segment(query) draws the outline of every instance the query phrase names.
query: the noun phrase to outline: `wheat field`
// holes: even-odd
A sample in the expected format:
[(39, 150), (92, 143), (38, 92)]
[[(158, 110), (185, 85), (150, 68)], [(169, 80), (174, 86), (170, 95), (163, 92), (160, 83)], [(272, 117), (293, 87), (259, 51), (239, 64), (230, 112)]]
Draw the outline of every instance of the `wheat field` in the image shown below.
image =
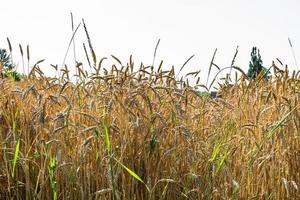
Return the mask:
[[(160, 65), (156, 71), (153, 66), (135, 67), (131, 57), (128, 63), (123, 65), (120, 60), (114, 57), (117, 62), (112, 66), (102, 66), (102, 59), (91, 73), (86, 72), (80, 63), (76, 67), (77, 81), (70, 81), (68, 69), (62, 69), (59, 78), (50, 78), (44, 75), (38, 64), (34, 66), (28, 76), (24, 76), (20, 82), (3, 77), (0, 81), (0, 139), (1, 143), (0, 160), (0, 199), (193, 199), (300, 199), (300, 103), (300, 75), (296, 71), (289, 76), (288, 68), (281, 70), (273, 63), (274, 77), (267, 81), (258, 76), (255, 80), (250, 80), (242, 73), (234, 81), (226, 80), (219, 90), (221, 97), (215, 98), (201, 94), (187, 82), (176, 80), (174, 68), (164, 72)], [(208, 88), (199, 83), (199, 88)]]

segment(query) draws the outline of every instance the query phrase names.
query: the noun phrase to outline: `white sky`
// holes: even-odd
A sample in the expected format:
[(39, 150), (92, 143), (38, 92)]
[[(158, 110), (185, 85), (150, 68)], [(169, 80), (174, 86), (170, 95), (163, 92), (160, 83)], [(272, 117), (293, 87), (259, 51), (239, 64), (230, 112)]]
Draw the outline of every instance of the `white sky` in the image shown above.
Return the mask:
[[(153, 53), (157, 40), (161, 37), (161, 42), (157, 53), (156, 64), (163, 58), (165, 70), (174, 64), (178, 71), (181, 66), (191, 55), (196, 54), (186, 67), (184, 72), (201, 69), (202, 82), (206, 81), (208, 67), (215, 48), (219, 48), (214, 62), (223, 68), (230, 65), (237, 45), (239, 45), (239, 53), (235, 64), (247, 71), (252, 45), (260, 48), (263, 61), (266, 67), (271, 65), (272, 60), (278, 58), (284, 63), (289, 65), (290, 69), (296, 69), (295, 64), (287, 37), (291, 38), (297, 59), (300, 63), (300, 22), (299, 18), (300, 0), (294, 0), (172, 0), (153, 0), (149, 1), (137, 0), (88, 0), (74, 1), (53, 0), (49, 1), (33, 0), (2, 0), (0, 10), (1, 23), (0, 34), (0, 48), (7, 48), (6, 37), (9, 37), (13, 47), (13, 54), (14, 60), (19, 62), (19, 69), (22, 68), (18, 44), (21, 43), (24, 49), (29, 43), (32, 64), (41, 59), (47, 59), (40, 67), (48, 74), (52, 70), (49, 63), (61, 65), (71, 36), (70, 12), (73, 12), (76, 26), (84, 18), (95, 50), (98, 58), (112, 54), (116, 56), (126, 63), (131, 53), (137, 64), (142, 61), (147, 65), (152, 64)], [(86, 61), (82, 43), (87, 41), (82, 27), (76, 36), (77, 56), (82, 61)], [(67, 63), (70, 68), (74, 62), (71, 48), (68, 56)]]

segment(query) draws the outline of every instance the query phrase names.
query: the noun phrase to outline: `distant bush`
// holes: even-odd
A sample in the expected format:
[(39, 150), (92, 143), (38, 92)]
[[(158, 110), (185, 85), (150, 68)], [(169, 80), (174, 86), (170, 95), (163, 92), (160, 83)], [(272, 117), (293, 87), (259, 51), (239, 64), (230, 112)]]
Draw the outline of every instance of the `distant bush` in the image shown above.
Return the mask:
[(203, 97), (207, 97), (210, 96), (210, 93), (206, 91), (197, 91), (198, 95)]
[(2, 69), (1, 68), (1, 73), (2, 73), (7, 77), (9, 77), (16, 81), (20, 81), (21, 79), (21, 74), (20, 74), (15, 70), (15, 66), (11, 59), (11, 57), (7, 52), (5, 49), (0, 49), (0, 65)]

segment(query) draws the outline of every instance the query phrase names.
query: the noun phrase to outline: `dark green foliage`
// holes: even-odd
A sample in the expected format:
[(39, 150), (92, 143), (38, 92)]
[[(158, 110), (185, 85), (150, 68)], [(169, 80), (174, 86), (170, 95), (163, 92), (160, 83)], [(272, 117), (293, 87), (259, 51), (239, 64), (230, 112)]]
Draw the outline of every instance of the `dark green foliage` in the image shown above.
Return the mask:
[(14, 70), (9, 70), (8, 72), (7, 70), (5, 74), (9, 77), (10, 77), (14, 80), (16, 81), (20, 81), (21, 79), (21, 74)]
[(257, 47), (253, 47), (252, 50), (251, 55), (251, 59), (249, 65), (248, 74), (247, 74), (249, 78), (254, 79), (256, 78), (258, 74), (263, 73), (263, 77), (267, 80), (269, 79), (270, 73), (264, 66), (263, 68), (263, 63), (261, 57), (259, 49)]
[(0, 49), (0, 63), (2, 64), (3, 68), (3, 72), (6, 77), (9, 77), (16, 81), (20, 81), (21, 79), (21, 74), (20, 74), (15, 70), (15, 66), (12, 61), (10, 56), (5, 49)]
[(0, 61), (5, 69), (10, 70), (12, 70), (14, 67), (12, 62), (11, 61), (10, 55), (8, 55), (6, 50), (4, 49), (0, 49)]
[(150, 141), (150, 151), (151, 153), (154, 152), (155, 148), (157, 144), (157, 135), (155, 134), (153, 134)]

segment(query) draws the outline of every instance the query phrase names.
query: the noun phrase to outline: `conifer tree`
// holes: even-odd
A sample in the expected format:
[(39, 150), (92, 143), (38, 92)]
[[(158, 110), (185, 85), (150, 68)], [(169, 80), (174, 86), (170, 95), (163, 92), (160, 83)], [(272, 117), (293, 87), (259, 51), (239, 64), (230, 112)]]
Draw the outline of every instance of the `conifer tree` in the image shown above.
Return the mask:
[(0, 66), (3, 67), (2, 72), (5, 76), (13, 78), (15, 81), (19, 81), (21, 79), (21, 75), (15, 70), (15, 66), (12, 61), (10, 56), (5, 49), (0, 49)]
[(263, 65), (263, 61), (262, 61), (259, 49), (257, 47), (253, 47), (252, 50), (251, 55), (251, 59), (249, 63), (249, 65), (248, 74), (247, 74), (249, 78), (254, 79), (256, 78), (258, 74), (263, 73), (264, 78), (267, 80), (269, 79), (269, 75), (270, 73)]

